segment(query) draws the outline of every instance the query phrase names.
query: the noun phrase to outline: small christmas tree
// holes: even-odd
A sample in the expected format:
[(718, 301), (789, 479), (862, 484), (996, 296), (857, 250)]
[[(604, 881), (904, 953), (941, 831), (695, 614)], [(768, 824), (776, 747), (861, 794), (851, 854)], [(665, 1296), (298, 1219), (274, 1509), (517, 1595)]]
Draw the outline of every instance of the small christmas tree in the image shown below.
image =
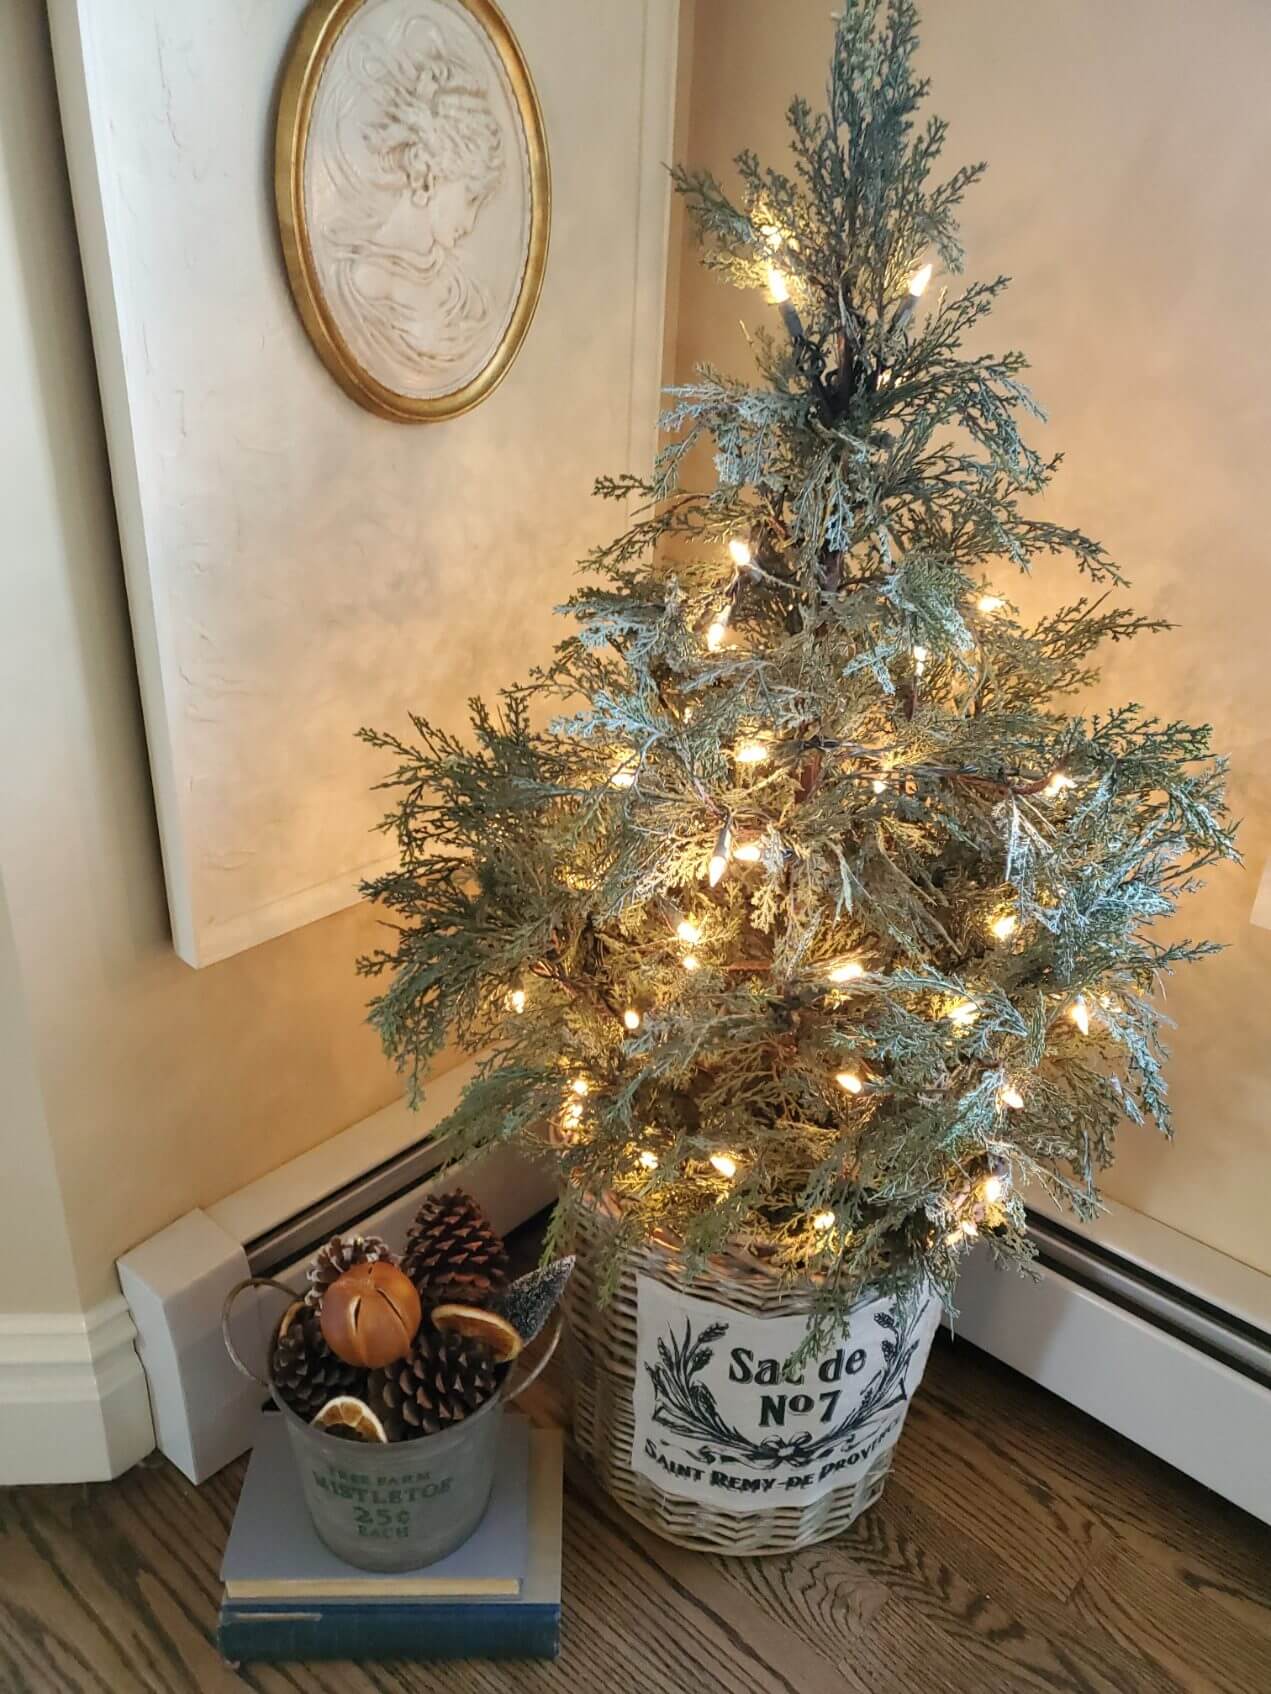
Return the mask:
[[(365, 733), (393, 756), (400, 867), (366, 889), (399, 920), (394, 946), (363, 962), (389, 979), (370, 1016), (413, 1087), (448, 1037), (486, 1058), (447, 1125), (461, 1149), (551, 1142), (568, 1178), (562, 1212), (603, 1192), (619, 1203), (613, 1250), (662, 1228), (700, 1255), (741, 1236), (792, 1282), (815, 1280), (823, 1323), (837, 1323), (864, 1287), (950, 1289), (969, 1238), (985, 1234), (1004, 1258), (1029, 1255), (1018, 1184), (1034, 1181), (1087, 1216), (1122, 1120), (1168, 1125), (1156, 989), (1162, 976), (1212, 944), (1151, 936), (1205, 866), (1235, 853), (1208, 729), (1154, 719), (1138, 706), (1070, 715), (1065, 704), (1091, 688), (1095, 648), (1165, 627), (1110, 603), (1123, 580), (1098, 543), (1027, 510), (1056, 470), (1021, 439), (1024, 358), (962, 351), (1007, 280), (925, 292), (935, 273), (961, 269), (954, 211), (983, 166), (931, 183), (946, 126), (916, 118), (927, 87), (913, 73), (917, 18), (909, 0), (847, 0), (834, 40), (826, 112), (791, 104), (792, 176), (740, 156), (738, 201), (709, 174), (675, 172), (713, 269), (780, 305), (781, 333), (755, 332), (758, 382), (703, 371), (674, 393), (655, 475), (601, 480), (597, 493), (636, 512), (625, 532), (586, 561), (588, 581), (563, 609), (578, 625), (548, 668), (472, 714), (473, 746), (417, 718), (415, 740)], [(1067, 555), (1096, 591), (1028, 624), (1011, 608), (1008, 576)], [(705, 437), (714, 445), (715, 488), (698, 494), (680, 485), (687, 453)]]

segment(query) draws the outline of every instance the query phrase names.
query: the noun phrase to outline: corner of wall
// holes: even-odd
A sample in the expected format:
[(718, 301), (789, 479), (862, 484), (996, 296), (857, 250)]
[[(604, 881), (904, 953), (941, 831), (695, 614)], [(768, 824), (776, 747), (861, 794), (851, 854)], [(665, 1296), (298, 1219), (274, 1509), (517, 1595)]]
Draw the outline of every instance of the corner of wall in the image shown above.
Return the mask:
[(84, 1311), (33, 1047), (33, 1041), (3, 882), (0, 878), (0, 1070), (8, 1089), (2, 1136), (13, 1178), (0, 1189), (0, 1287), (6, 1304), (17, 1309), (0, 1314), (0, 1485), (109, 1479), (151, 1452), (154, 1443), (146, 1385), (127, 1308), (118, 1294)]

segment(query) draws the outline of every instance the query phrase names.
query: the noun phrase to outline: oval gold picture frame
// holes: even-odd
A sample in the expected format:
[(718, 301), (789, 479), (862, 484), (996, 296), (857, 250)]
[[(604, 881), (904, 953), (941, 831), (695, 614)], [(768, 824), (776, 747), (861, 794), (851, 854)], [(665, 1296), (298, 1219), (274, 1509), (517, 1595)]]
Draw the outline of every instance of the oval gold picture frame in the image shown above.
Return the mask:
[(347, 27), (365, 7), (385, 0), (314, 0), (297, 27), (282, 76), (275, 139), (275, 200), (288, 281), (306, 331), (328, 370), (351, 397), (378, 416), (402, 422), (434, 422), (460, 415), (487, 397), (504, 377), (524, 340), (539, 299), (548, 251), (551, 203), (550, 172), (543, 119), (534, 85), (516, 38), (493, 0), (445, 0), (449, 7), (463, 13), (487, 37), (501, 63), (524, 138), (529, 190), (529, 232), (516, 300), (497, 343), (476, 373), (446, 393), (423, 396), (399, 392), (378, 378), (354, 353), (323, 288), (308, 219), (305, 172), (315, 101), (333, 53)]

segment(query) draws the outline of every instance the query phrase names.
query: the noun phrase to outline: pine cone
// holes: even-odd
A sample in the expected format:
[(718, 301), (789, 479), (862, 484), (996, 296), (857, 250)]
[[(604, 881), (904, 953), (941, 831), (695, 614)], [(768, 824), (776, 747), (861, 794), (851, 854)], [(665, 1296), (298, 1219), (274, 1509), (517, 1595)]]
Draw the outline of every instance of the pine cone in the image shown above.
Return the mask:
[(498, 1386), (499, 1368), (486, 1344), (453, 1332), (442, 1333), (425, 1322), (418, 1333), (408, 1356), (383, 1370), (369, 1373), (366, 1400), (382, 1421), (391, 1442), (438, 1433), (454, 1425), (489, 1399)]
[(345, 1237), (337, 1235), (317, 1252), (307, 1272), (310, 1287), (306, 1295), (306, 1301), (311, 1307), (320, 1308), (323, 1295), (329, 1286), (355, 1264), (385, 1260), (396, 1263), (396, 1258), (381, 1237), (353, 1235)]
[(480, 1305), (506, 1283), (508, 1262), (504, 1245), (472, 1197), (461, 1190), (425, 1199), (408, 1233), (401, 1266), (419, 1291), (426, 1312), (433, 1305), (450, 1302)]
[(321, 1333), (318, 1310), (308, 1304), (298, 1303), (297, 1308), (274, 1346), (271, 1362), (273, 1380), (281, 1398), (302, 1417), (310, 1420), (331, 1399), (347, 1394), (364, 1396), (365, 1372), (340, 1360), (327, 1345)]

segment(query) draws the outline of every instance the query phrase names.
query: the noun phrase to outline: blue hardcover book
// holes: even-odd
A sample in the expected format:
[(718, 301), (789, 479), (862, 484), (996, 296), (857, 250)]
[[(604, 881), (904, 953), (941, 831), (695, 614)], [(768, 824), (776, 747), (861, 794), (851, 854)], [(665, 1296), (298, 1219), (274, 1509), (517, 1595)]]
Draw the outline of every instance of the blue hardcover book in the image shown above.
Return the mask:
[[(520, 1426), (529, 1479), (522, 1471), (522, 1500), (527, 1500), (526, 1531), (517, 1594), (471, 1591), (461, 1598), (455, 1591), (407, 1596), (382, 1589), (382, 1583), (397, 1580), (358, 1572), (371, 1585), (357, 1596), (321, 1597), (312, 1590), (292, 1598), (226, 1597), (220, 1616), (217, 1645), (231, 1662), (334, 1659), (555, 1658), (559, 1649), (563, 1437), (558, 1430), (527, 1430), (523, 1419), (508, 1419), (507, 1423)], [(481, 1580), (480, 1571), (490, 1572), (490, 1550), (471, 1563), (469, 1580)], [(493, 1503), (472, 1541), (485, 1536), (495, 1508)], [(464, 1551), (428, 1569), (438, 1571)], [(496, 1561), (497, 1568), (507, 1570), (507, 1558)]]
[(226, 1605), (221, 1610), (217, 1640), (221, 1654), (232, 1666), (247, 1662), (363, 1661), (473, 1659), (555, 1659), (559, 1652), (559, 1604), (531, 1605), (487, 1601), (476, 1607), (440, 1602), (369, 1606), (346, 1602), (339, 1606), (278, 1611), (262, 1607)]

